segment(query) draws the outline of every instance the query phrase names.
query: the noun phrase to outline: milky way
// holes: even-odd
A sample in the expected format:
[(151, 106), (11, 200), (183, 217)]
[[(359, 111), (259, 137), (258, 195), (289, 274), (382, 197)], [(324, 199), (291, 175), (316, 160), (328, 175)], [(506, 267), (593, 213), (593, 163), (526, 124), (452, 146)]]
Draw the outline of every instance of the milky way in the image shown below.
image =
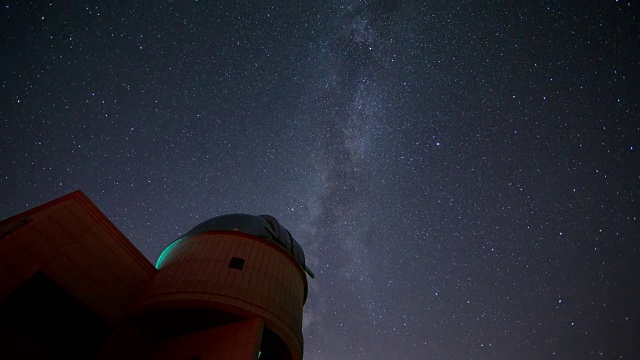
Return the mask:
[[(344, 289), (333, 289), (328, 291), (320, 287), (312, 287), (313, 291), (320, 300), (318, 309), (310, 307), (305, 328), (313, 334), (313, 328), (338, 325), (323, 323), (318, 327), (317, 321), (323, 322), (323, 313), (332, 312), (340, 318), (355, 313), (362, 317), (364, 326), (375, 326), (379, 319), (382, 306), (376, 282), (371, 274), (376, 264), (368, 246), (375, 223), (376, 209), (371, 205), (377, 197), (377, 189), (381, 186), (379, 173), (385, 170), (376, 165), (376, 148), (381, 148), (383, 139), (385, 110), (382, 105), (385, 101), (379, 82), (383, 81), (385, 76), (382, 58), (380, 40), (373, 23), (388, 14), (365, 4), (342, 7), (336, 14), (330, 14), (327, 21), (334, 32), (330, 32), (320, 41), (328, 45), (323, 51), (329, 52), (328, 56), (333, 58), (332, 71), (339, 73), (339, 80), (332, 84), (318, 89), (310, 109), (315, 115), (315, 130), (320, 141), (317, 150), (325, 166), (320, 174), (324, 181), (321, 195), (317, 199), (322, 210), (308, 225), (313, 229), (314, 236), (309, 237), (311, 246), (318, 252), (339, 255), (333, 261), (318, 264), (323, 275), (351, 285)], [(319, 341), (327, 344), (345, 341), (316, 332)], [(356, 307), (345, 307), (347, 296)]]
[(313, 273), (304, 319), (305, 360), (372, 359), (541, 359), (638, 358), (640, 265), (638, 193), (640, 177), (638, 108), (640, 43), (636, 3), (614, 1), (573, 5), (472, 2), (337, 1), (266, 5), (225, 1), (114, 6), (6, 3), (2, 9), (0, 188), (3, 195), (0, 216), (6, 217), (81, 188), (153, 263), (167, 245), (201, 221), (225, 213), (271, 214), (287, 227), (303, 247)]

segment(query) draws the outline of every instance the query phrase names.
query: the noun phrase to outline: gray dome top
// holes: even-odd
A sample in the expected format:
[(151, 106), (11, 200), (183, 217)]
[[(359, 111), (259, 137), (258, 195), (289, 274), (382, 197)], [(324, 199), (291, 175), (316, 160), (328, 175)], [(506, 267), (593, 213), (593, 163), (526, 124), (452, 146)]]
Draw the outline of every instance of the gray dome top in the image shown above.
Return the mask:
[(301, 247), (286, 228), (279, 223), (275, 218), (269, 215), (262, 215), (258, 216), (245, 214), (230, 214), (215, 217), (201, 223), (179, 238), (178, 240), (187, 236), (213, 231), (237, 231), (258, 237), (278, 246), (287, 252), (305, 271), (309, 276), (314, 277), (313, 272), (306, 266), (304, 253)]

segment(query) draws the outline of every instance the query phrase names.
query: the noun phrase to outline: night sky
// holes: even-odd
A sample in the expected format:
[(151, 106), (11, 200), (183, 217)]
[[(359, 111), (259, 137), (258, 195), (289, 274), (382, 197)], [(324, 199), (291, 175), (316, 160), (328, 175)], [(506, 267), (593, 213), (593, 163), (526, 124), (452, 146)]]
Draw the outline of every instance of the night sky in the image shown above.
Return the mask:
[(602, 0), (559, 3), (463, 1), (337, 1), (259, 5), (267, 2), (200, 1), (88, 6), (4, 1), (0, 10), (1, 219), (81, 188), (153, 263), (168, 244), (200, 222), (217, 215), (236, 212), (274, 215), (300, 242), (316, 278), (311, 280), (304, 321), (305, 359), (640, 359), (640, 21), (637, 1)]

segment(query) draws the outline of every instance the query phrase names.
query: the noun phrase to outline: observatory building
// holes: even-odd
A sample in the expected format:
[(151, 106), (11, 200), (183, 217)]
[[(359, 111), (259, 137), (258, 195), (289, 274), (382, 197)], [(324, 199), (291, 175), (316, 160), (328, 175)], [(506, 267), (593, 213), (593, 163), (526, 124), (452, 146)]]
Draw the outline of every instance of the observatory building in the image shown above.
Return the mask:
[(302, 314), (308, 291), (307, 276), (314, 276), (306, 265), (303, 250), (287, 230), (274, 217), (233, 214), (216, 217), (201, 223), (173, 242), (164, 250), (154, 267), (80, 190), (2, 221), (0, 227), (0, 358), (82, 359), (243, 359), (269, 359), (300, 360), (303, 355)]

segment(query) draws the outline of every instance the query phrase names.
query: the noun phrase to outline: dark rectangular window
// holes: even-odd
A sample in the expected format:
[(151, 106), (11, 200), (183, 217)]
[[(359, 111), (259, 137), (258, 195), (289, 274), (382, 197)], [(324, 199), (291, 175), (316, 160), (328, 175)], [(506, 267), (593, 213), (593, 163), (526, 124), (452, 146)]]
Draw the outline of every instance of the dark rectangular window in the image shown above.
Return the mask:
[(245, 259), (240, 258), (232, 257), (230, 262), (229, 267), (232, 268), (240, 270), (242, 270), (245, 262)]

